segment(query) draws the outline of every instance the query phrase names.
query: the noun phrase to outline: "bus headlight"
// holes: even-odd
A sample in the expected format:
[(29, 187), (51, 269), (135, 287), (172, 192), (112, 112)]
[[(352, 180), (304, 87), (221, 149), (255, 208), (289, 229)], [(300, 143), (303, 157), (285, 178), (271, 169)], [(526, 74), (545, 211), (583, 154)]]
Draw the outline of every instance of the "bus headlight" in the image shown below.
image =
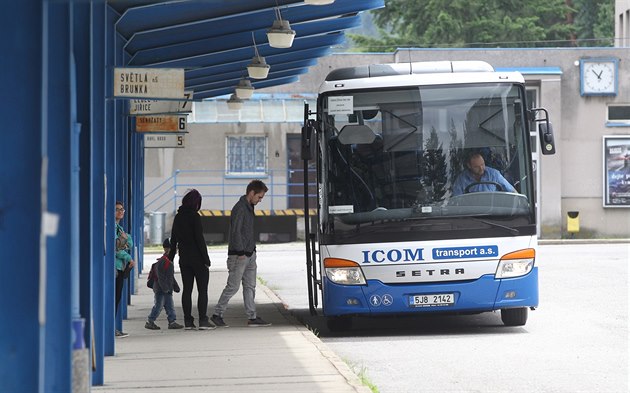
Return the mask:
[(355, 262), (343, 259), (335, 258), (324, 258), (324, 266), (326, 277), (333, 282), (337, 284), (348, 285), (365, 285), (366, 281), (360, 266)]
[(534, 268), (535, 254), (535, 249), (524, 249), (504, 255), (499, 262), (495, 276), (495, 278), (509, 278), (522, 276), (527, 274)]

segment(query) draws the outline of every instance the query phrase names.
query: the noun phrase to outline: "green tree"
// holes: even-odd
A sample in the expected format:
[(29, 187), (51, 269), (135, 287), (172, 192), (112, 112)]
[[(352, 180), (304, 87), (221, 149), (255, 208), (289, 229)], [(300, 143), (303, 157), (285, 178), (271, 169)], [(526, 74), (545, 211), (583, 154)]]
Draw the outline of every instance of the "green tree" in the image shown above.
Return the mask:
[(572, 0), (572, 4), (575, 11), (575, 16), (574, 21), (577, 41), (577, 45), (582, 46), (614, 46), (613, 38), (614, 36), (614, 0)]
[(451, 124), (449, 132), (450, 139), (449, 152), (450, 163), (449, 170), (449, 182), (450, 184), (449, 189), (452, 193), (452, 186), (457, 178), (460, 174), (464, 168), (464, 156), (463, 145), (462, 140), (459, 139), (457, 135), (457, 130), (455, 125), (454, 120), (451, 120)]
[[(385, 8), (374, 11), (374, 23), (379, 27), (382, 37), (377, 38), (355, 35), (350, 36), (360, 51), (390, 51), (402, 47), (540, 47), (571, 46), (576, 45), (576, 39), (581, 40), (593, 39), (596, 33), (602, 37), (612, 37), (611, 33), (614, 29), (614, 20), (612, 16), (614, 8), (614, 0), (529, 0), (525, 1), (509, 0), (386, 0)], [(583, 6), (596, 11), (581, 11)]]
[(428, 189), (433, 191), (429, 194), (433, 202), (438, 202), (444, 199), (446, 188), (447, 179), (446, 156), (443, 152), (442, 144), (439, 141), (435, 128), (432, 128), (430, 135), (425, 144), (423, 162), (424, 170), (423, 185)]

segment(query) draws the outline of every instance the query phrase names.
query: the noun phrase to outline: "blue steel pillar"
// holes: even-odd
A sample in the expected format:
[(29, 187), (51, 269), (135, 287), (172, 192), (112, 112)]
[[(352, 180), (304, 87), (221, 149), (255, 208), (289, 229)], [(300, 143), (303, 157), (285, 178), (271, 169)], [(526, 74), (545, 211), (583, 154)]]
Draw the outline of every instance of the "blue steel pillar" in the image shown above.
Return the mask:
[[(129, 147), (129, 175), (130, 191), (129, 189), (131, 211), (129, 223), (129, 231), (133, 235), (134, 243), (134, 252), (133, 257), (136, 263), (136, 265), (130, 275), (129, 283), (129, 294), (137, 294), (136, 285), (139, 271), (141, 267), (140, 262), (140, 258), (143, 241), (143, 220), (140, 219), (143, 209), (143, 195), (141, 191), (141, 184), (144, 179), (140, 177), (142, 164), (140, 162), (141, 157), (140, 140), (141, 135), (135, 132), (134, 128), (128, 115), (125, 115), (128, 135)], [(129, 100), (123, 100), (124, 113), (128, 113)]]
[(104, 381), (104, 374), (105, 322), (105, 298), (106, 274), (111, 274), (111, 269), (105, 269), (104, 260), (106, 238), (105, 229), (106, 224), (103, 209), (105, 205), (105, 85), (106, 74), (105, 61), (105, 18), (107, 5), (103, 2), (91, 3), (91, 77), (91, 107), (90, 120), (92, 136), (90, 149), (91, 163), (90, 188), (92, 209), (90, 213), (93, 233), (90, 240), (92, 252), (89, 260), (92, 275), (90, 280), (91, 284), (92, 314), (86, 325), (86, 329), (92, 334), (86, 334), (86, 341), (92, 352), (92, 356), (95, 361), (92, 377), (92, 385), (102, 385)]
[(78, 297), (72, 310), (73, 336), (72, 350), (73, 358), (72, 372), (73, 376), (73, 389), (82, 391), (91, 385), (91, 360), (89, 348), (92, 340), (91, 328), (92, 302), (92, 263), (93, 257), (92, 239), (98, 223), (93, 221), (92, 212), (100, 210), (92, 202), (92, 194), (91, 183), (93, 159), (91, 146), (94, 133), (91, 121), (92, 105), (91, 82), (93, 75), (91, 56), (92, 41), (87, 38), (91, 33), (91, 2), (73, 2), (72, 7), (73, 44), (72, 49), (75, 61), (76, 89), (76, 121), (81, 127), (78, 145), (79, 150), (77, 159), (79, 167), (78, 186), (78, 205), (79, 217), (73, 230), (77, 232), (76, 237), (78, 249), (77, 261), (73, 265), (73, 297)]
[(44, 107), (44, 121), (47, 125), (44, 137), (44, 147), (48, 153), (48, 167), (42, 187), (47, 199), (47, 210), (59, 217), (59, 226), (56, 234), (47, 238), (46, 245), (46, 263), (43, 272), (46, 282), (45, 290), (40, 305), (45, 311), (45, 319), (41, 322), (44, 353), (40, 355), (40, 392), (66, 392), (71, 390), (71, 348), (72, 334), (71, 329), (72, 311), (77, 304), (72, 292), (73, 283), (71, 279), (74, 267), (77, 263), (78, 242), (76, 238), (78, 219), (78, 188), (72, 187), (77, 184), (78, 176), (77, 159), (78, 145), (78, 127), (73, 118), (75, 107), (74, 83), (71, 53), (72, 36), (71, 6), (65, 2), (44, 2), (45, 35), (48, 39), (44, 46), (44, 69), (47, 74), (42, 84), (45, 98)]
[[(133, 235), (131, 220), (133, 213), (132, 196), (130, 190), (130, 178), (129, 174), (130, 156), (129, 157), (130, 145), (128, 135), (127, 119), (125, 115), (125, 108), (126, 100), (118, 99), (114, 101), (114, 155), (115, 159), (114, 174), (115, 178), (114, 181), (115, 199), (123, 202), (127, 211), (121, 224), (125, 231)], [(115, 324), (117, 329), (123, 330), (123, 325), (122, 320), (127, 318), (127, 306), (130, 301), (130, 297), (129, 284), (131, 280), (131, 274), (130, 278), (125, 281), (119, 306)], [(124, 54), (122, 49), (124, 45), (123, 39), (116, 33), (114, 37), (115, 43), (114, 57), (115, 65), (119, 67), (124, 66)], [(133, 258), (133, 249), (131, 252)], [(136, 240), (134, 237), (134, 244)]]
[(104, 272), (104, 311), (104, 352), (106, 356), (114, 355), (115, 349), (114, 341), (115, 321), (115, 289), (115, 267), (114, 263), (115, 225), (116, 177), (115, 170), (116, 164), (115, 145), (115, 100), (111, 99), (113, 88), (113, 69), (115, 65), (116, 36), (115, 25), (118, 16), (116, 12), (107, 6), (106, 11), (105, 58), (106, 62), (105, 89), (108, 98), (105, 103), (105, 154), (104, 158), (105, 172), (105, 203), (104, 207), (105, 215), (105, 252), (103, 260)]
[(39, 245), (42, 239), (41, 210), (45, 208), (45, 199), (41, 194), (42, 156), (47, 153), (43, 147), (44, 119), (42, 107), (47, 98), (42, 92), (44, 43), (44, 35), (42, 31), (43, 8), (40, 0), (25, 0), (13, 3), (4, 6), (4, 12), (0, 13), (0, 24), (3, 28), (3, 38), (0, 42), (0, 51), (3, 55), (0, 64), (0, 95), (1, 99), (0, 116), (3, 120), (2, 135), (10, 139), (0, 145), (3, 167), (0, 179), (0, 242), (3, 252), (3, 283), (0, 291), (5, 299), (2, 310), (13, 313), (0, 326), (0, 392), (37, 392), (39, 384), (39, 354), (43, 349), (40, 343), (38, 314), (40, 283), (40, 266), (46, 253)]
[(144, 255), (143, 251), (144, 247), (144, 137), (142, 134), (134, 132), (134, 147), (135, 157), (134, 164), (136, 184), (135, 201), (135, 212), (134, 216), (136, 224), (136, 234), (138, 254), (138, 261), (136, 273), (137, 274), (142, 271), (144, 262)]

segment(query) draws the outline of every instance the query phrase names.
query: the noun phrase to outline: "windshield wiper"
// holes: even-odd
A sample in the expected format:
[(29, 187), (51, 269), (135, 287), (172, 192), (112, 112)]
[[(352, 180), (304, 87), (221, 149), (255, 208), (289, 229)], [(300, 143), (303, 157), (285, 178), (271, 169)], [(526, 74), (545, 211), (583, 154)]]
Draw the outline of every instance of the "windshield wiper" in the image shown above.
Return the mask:
[(475, 217), (467, 217), (469, 218), (476, 221), (495, 227), (501, 228), (506, 230), (516, 235), (520, 234), (520, 231), (514, 228), (506, 226), (489, 221), (485, 220)]

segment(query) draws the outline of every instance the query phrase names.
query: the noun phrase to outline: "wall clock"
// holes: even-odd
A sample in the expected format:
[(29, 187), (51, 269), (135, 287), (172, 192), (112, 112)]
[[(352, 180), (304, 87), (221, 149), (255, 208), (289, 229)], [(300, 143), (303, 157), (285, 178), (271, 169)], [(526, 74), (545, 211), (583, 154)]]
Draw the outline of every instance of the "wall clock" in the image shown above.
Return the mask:
[(580, 76), (581, 96), (594, 95), (616, 95), (618, 83), (618, 59), (612, 58), (593, 58), (589, 59), (580, 59)]

